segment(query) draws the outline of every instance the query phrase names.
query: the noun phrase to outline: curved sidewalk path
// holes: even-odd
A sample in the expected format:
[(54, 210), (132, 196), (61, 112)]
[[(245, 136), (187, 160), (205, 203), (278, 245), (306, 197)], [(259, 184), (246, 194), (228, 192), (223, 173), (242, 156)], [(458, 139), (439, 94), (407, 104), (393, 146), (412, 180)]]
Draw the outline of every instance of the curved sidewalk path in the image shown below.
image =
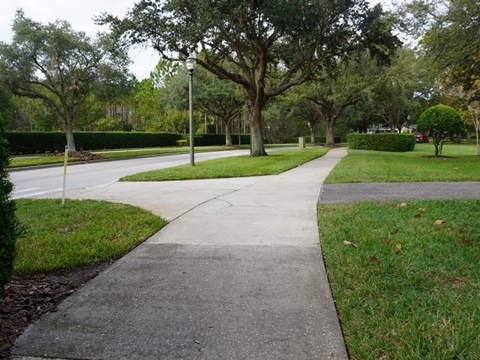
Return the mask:
[(204, 359), (296, 359), (348, 359), (323, 261), (318, 232), (316, 207), (322, 183), (330, 171), (346, 153), (346, 149), (334, 149), (325, 156), (277, 176), (172, 182), (140, 183), (113, 183), (107, 186), (70, 193), (69, 198), (87, 198), (122, 202), (144, 207), (172, 222), (166, 227), (110, 267), (62, 303), (56, 312), (47, 314), (34, 324), (19, 338), (14, 354), (19, 359)]

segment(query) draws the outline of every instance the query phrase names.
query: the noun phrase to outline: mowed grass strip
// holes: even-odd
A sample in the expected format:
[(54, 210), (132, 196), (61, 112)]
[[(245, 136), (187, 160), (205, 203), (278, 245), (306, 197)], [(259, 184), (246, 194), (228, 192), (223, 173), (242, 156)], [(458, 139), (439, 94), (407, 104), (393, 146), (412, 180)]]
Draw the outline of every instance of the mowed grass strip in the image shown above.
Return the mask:
[[(108, 152), (99, 152), (95, 151), (94, 153), (101, 155), (105, 158), (110, 159), (127, 158), (141, 156), (158, 155), (180, 153), (187, 153), (190, 151), (189, 147), (176, 147), (172, 148), (151, 149), (137, 150), (114, 151)], [(233, 150), (237, 148), (233, 146), (211, 146), (209, 147), (196, 147), (195, 151), (199, 152), (210, 151), (222, 151)]]
[(449, 200), (445, 201), (423, 201), (403, 203), (360, 203), (348, 205), (320, 205), (318, 218), (323, 252), (330, 282), (340, 317), (351, 359), (479, 359), (480, 349), (480, 307), (479, 303), (480, 287), (480, 216), (480, 200)]
[(392, 152), (357, 150), (348, 149), (348, 154), (333, 170), (326, 179), (325, 184), (368, 182), (448, 182), (471, 181), (480, 181), (480, 157), (476, 155), (476, 146), (461, 144), (462, 145), (446, 144), (443, 151), (444, 157), (435, 158), (429, 157), (434, 154), (434, 148), (432, 144), (416, 144), (415, 151), (402, 153)]
[(252, 176), (273, 175), (278, 174), (291, 169), (316, 158), (323, 156), (329, 149), (325, 147), (314, 147), (316, 148), (280, 150), (273, 151), (267, 156), (262, 157), (240, 156), (204, 161), (196, 163), (194, 167), (187, 165), (182, 165), (174, 167), (145, 172), (121, 178), (120, 181), (159, 181), (176, 180), (199, 179), (223, 178)]
[(74, 268), (91, 263), (98, 262), (118, 257), (132, 249), (162, 228), (167, 222), (147, 211), (129, 205), (89, 200), (69, 200), (62, 206), (60, 200), (44, 199), (38, 200), (22, 199), (17, 201), (17, 215), (25, 230), (25, 235), (17, 240), (17, 256), (14, 267), (14, 273), (18, 275)]
[[(35, 157), (21, 157), (12, 159), (10, 165), (7, 167), (11, 168), (20, 167), (34, 166), (54, 164), (60, 163), (64, 163), (64, 157), (44, 156), (37, 156)], [(69, 157), (68, 162), (75, 162), (80, 160), (79, 158)]]

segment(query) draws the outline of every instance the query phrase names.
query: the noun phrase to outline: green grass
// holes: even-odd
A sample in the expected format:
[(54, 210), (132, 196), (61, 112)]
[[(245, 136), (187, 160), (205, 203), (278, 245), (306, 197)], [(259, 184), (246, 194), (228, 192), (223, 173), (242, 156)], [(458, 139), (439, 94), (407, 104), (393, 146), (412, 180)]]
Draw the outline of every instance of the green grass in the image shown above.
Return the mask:
[(480, 181), (480, 157), (476, 155), (476, 147), (472, 145), (462, 145), (446, 144), (442, 154), (449, 157), (436, 158), (428, 157), (434, 155), (434, 148), (432, 144), (417, 144), (414, 151), (401, 153), (359, 150), (348, 150), (348, 156), (343, 159), (328, 176), (325, 182), (326, 184), (339, 183), (370, 182), (444, 182), (471, 181)]
[(91, 200), (79, 201), (67, 200), (65, 205), (61, 206), (61, 201), (48, 199), (40, 200), (23, 199), (17, 201), (17, 216), (25, 228), (25, 236), (17, 240), (17, 256), (14, 268), (14, 274), (23, 274), (68, 269), (121, 256), (155, 233), (167, 223), (165, 221), (147, 211), (128, 205)]
[(122, 178), (121, 181), (156, 181), (198, 179), (225, 178), (234, 177), (257, 176), (278, 174), (293, 168), (323, 155), (328, 151), (328, 148), (322, 147), (317, 148), (282, 150), (271, 152), (267, 157), (252, 157), (248, 155), (199, 162), (193, 167), (189, 165), (184, 165), (140, 173)]
[[(351, 359), (480, 359), (480, 308), (479, 304), (480, 286), (479, 260), (480, 256), (480, 200), (449, 200), (445, 201), (423, 201), (403, 203), (361, 203), (350, 205), (320, 205), (318, 218), (324, 256), (330, 282), (341, 320)], [(354, 242), (357, 247), (345, 245), (344, 241)], [(436, 225), (435, 220), (444, 220), (444, 224)]]
[[(9, 168), (22, 167), (32, 166), (45, 165), (51, 164), (64, 163), (64, 157), (48, 156), (38, 156), (36, 157), (21, 157), (12, 159), (10, 165), (8, 166)], [(69, 162), (75, 162), (80, 160), (78, 158), (69, 157)]]
[[(111, 151), (113, 152), (95, 152), (104, 157), (109, 159), (131, 157), (141, 156), (156, 155), (178, 153), (187, 153), (190, 151), (189, 147), (177, 147), (175, 148), (149, 149), (139, 150)], [(233, 150), (237, 148), (233, 146), (212, 146), (208, 147), (195, 147), (195, 152), (210, 151), (218, 151)]]

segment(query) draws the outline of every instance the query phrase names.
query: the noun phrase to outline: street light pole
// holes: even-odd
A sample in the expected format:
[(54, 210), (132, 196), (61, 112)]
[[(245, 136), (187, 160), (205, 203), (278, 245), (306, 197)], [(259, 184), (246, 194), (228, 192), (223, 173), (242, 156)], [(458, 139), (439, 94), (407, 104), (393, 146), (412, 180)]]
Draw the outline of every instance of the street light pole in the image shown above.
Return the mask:
[(194, 128), (193, 105), (193, 76), (194, 70), (196, 66), (196, 59), (191, 55), (186, 61), (187, 68), (189, 77), (189, 109), (190, 117), (189, 122), (190, 156), (190, 165), (195, 167), (194, 150)]

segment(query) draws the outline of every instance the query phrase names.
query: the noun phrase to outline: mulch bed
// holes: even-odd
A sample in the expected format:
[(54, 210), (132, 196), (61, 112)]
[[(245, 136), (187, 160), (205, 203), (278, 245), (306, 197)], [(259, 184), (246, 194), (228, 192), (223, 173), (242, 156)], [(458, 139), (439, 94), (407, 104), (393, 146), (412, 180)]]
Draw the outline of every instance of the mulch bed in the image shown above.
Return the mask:
[(3, 302), (0, 302), (0, 359), (11, 359), (11, 352), (16, 340), (26, 329), (31, 324), (41, 317), (45, 313), (55, 311), (58, 304), (73, 293), (84, 284), (96, 276), (114, 262), (112, 260), (101, 263), (93, 264), (77, 269), (60, 272), (50, 273), (43, 273), (27, 276), (15, 276), (9, 284), (5, 286), (5, 294)]
[[(79, 158), (81, 161), (85, 161), (96, 160), (104, 159), (104, 157), (100, 155), (88, 152), (80, 151), (70, 151), (69, 153), (69, 157)], [(63, 157), (65, 156), (65, 152), (61, 152), (57, 153), (52, 153), (44, 154), (47, 156), (59, 157)]]

